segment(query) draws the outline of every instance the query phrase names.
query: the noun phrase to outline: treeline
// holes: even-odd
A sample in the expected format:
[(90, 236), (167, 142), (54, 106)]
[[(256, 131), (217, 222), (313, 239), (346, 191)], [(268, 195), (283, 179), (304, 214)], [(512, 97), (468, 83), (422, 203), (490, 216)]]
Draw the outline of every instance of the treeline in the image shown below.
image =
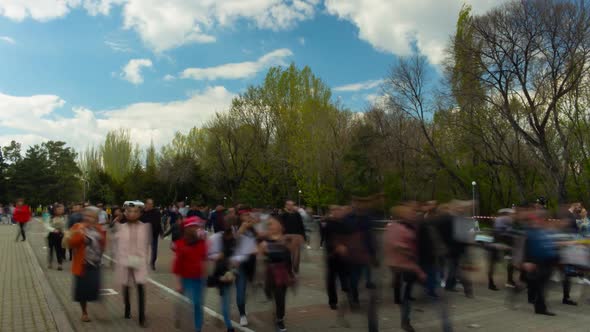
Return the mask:
[(152, 146), (144, 152), (134, 146), (125, 130), (109, 133), (103, 145), (85, 150), (79, 158), (80, 178), (88, 182), (90, 199), (110, 202), (152, 196), (163, 203), (187, 197), (210, 204), (242, 202), (258, 206), (278, 206), (286, 198), (298, 199), (300, 190), (303, 203), (314, 208), (347, 201), (352, 197), (384, 192), (390, 204), (402, 200), (447, 200), (453, 198), (470, 198), (474, 190), (483, 213), (541, 196), (548, 197), (551, 206), (566, 201), (590, 201), (590, 83), (590, 12), (584, 2), (539, 0), (509, 2), (479, 16), (472, 15), (468, 6), (459, 13), (456, 31), (449, 44), (446, 61), (435, 69), (420, 52), (398, 59), (386, 75), (380, 100), (362, 113), (350, 112), (333, 99), (330, 88), (307, 67), (272, 67), (261, 84), (252, 86), (235, 98), (227, 111), (218, 114), (206, 124), (187, 133), (177, 133), (174, 140), (158, 151)]

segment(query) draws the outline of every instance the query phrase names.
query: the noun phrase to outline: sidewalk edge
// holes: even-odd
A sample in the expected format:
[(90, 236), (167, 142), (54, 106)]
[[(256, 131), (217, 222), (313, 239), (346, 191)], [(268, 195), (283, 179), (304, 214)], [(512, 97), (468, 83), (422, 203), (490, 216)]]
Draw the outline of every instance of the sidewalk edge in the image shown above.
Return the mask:
[(55, 293), (55, 291), (47, 279), (33, 250), (29, 242), (25, 240), (26, 244), (27, 252), (35, 263), (33, 268), (35, 275), (39, 281), (46, 301), (49, 307), (49, 309), (56, 325), (56, 329), (60, 332), (74, 332), (74, 330), (69, 319), (65, 313), (65, 309)]

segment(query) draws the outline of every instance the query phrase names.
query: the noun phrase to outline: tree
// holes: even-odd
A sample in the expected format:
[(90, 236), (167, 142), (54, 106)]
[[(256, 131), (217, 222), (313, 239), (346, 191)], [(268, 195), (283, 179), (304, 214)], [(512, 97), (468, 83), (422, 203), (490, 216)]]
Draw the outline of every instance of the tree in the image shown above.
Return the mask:
[[(486, 91), (481, 97), (483, 102), (489, 105), (491, 111), (497, 112), (518, 134), (529, 145), (551, 179), (561, 202), (567, 200), (567, 181), (571, 163), (570, 145), (572, 138), (571, 128), (560, 106), (564, 105), (568, 95), (574, 92), (587, 79), (590, 44), (590, 13), (584, 2), (567, 2), (547, 0), (510, 2), (472, 20), (473, 42), (456, 46), (474, 55), (479, 72), (471, 75)], [(513, 100), (517, 100), (519, 107), (515, 106)]]
[(125, 178), (139, 163), (139, 153), (138, 148), (135, 147), (131, 141), (130, 135), (128, 131), (121, 129), (116, 131), (110, 131), (107, 135), (104, 143), (101, 147), (102, 162), (105, 172), (116, 182), (121, 183)]

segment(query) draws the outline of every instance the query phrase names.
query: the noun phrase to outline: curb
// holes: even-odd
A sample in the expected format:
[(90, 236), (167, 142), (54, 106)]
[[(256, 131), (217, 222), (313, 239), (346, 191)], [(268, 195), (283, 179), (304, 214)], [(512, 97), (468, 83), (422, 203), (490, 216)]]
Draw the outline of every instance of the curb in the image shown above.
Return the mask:
[(40, 282), (43, 293), (51, 314), (56, 325), (56, 329), (60, 332), (73, 332), (75, 331), (72, 326), (70, 321), (66, 315), (63, 306), (59, 300), (53, 288), (48, 281), (34, 252), (29, 242), (25, 240), (28, 254), (34, 262), (34, 266), (33, 268), (35, 275)]

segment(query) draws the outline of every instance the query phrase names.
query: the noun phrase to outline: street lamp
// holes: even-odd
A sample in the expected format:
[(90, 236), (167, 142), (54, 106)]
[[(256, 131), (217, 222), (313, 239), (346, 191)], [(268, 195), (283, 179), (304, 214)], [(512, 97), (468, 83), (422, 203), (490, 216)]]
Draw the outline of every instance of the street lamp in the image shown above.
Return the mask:
[(302, 190), (299, 190), (298, 193), (298, 206), (301, 206), (301, 198)]
[(477, 185), (476, 181), (473, 181), (472, 184), (472, 202), (473, 208), (472, 206), (473, 212), (472, 216), (475, 217), (476, 212), (475, 201), (475, 193), (476, 185)]
[(83, 202), (86, 202), (86, 189), (88, 182), (88, 180), (84, 178), (82, 179), (83, 183)]
[(224, 209), (226, 207), (226, 203), (227, 197), (225, 196), (223, 197), (224, 203)]

